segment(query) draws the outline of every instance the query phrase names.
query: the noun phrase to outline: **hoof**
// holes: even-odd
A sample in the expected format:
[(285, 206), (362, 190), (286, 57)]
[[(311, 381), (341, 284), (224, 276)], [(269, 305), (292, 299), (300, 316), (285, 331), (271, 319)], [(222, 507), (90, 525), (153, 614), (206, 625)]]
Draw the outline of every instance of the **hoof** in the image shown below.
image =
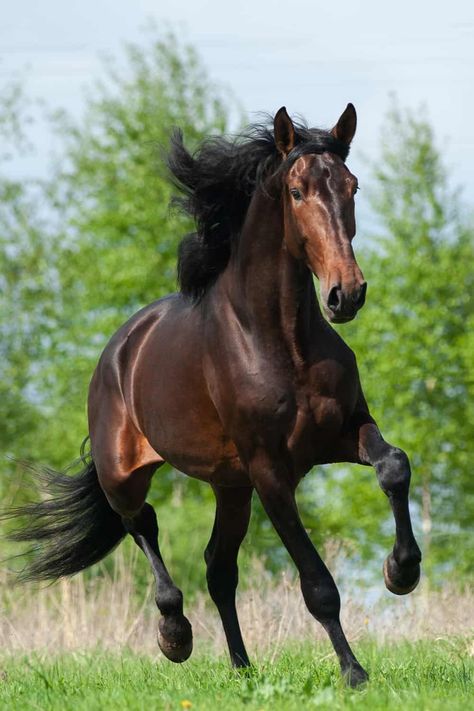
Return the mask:
[(394, 559), (393, 554), (389, 554), (384, 563), (383, 572), (385, 583), (388, 590), (394, 594), (399, 595), (404, 595), (413, 591), (418, 585), (420, 578), (420, 566), (418, 563), (409, 566), (404, 570)]
[(192, 629), (191, 625), (186, 617), (183, 616), (178, 618), (164, 617), (160, 618), (158, 625), (158, 632), (157, 637), (159, 646), (164, 655), (171, 661), (177, 663), (181, 663), (187, 660), (192, 653), (193, 645)]
[(243, 656), (236, 654), (231, 654), (231, 662), (232, 668), (239, 671), (251, 669), (251, 664), (249, 660), (247, 655)]
[(366, 683), (369, 678), (367, 672), (358, 664), (352, 664), (348, 669), (343, 672), (343, 677), (346, 683), (349, 687), (354, 688), (358, 687)]

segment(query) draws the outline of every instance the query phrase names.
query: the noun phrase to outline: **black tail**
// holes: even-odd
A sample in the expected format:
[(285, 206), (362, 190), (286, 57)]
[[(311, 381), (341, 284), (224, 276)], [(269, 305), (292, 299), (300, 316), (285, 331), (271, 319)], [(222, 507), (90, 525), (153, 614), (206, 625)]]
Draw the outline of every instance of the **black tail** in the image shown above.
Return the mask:
[(74, 476), (29, 466), (39, 477), (41, 489), (49, 498), (38, 503), (31, 503), (2, 512), (1, 519), (23, 518), (25, 522), (7, 536), (14, 541), (30, 541), (36, 544), (31, 552), (31, 560), (19, 574), (20, 580), (53, 580), (74, 574), (101, 560), (115, 547), (126, 534), (121, 518), (111, 507), (99, 484), (94, 461), (82, 456), (83, 469)]

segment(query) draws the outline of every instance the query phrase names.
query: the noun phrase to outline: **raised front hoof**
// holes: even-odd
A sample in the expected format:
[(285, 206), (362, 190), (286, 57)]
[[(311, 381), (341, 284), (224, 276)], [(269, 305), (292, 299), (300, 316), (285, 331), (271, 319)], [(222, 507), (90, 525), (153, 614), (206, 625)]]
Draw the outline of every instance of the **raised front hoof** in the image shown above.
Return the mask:
[(360, 664), (352, 664), (348, 669), (343, 672), (343, 677), (346, 684), (351, 688), (355, 688), (359, 687), (367, 682), (369, 678), (367, 672), (362, 668)]
[(406, 595), (413, 591), (418, 585), (420, 578), (420, 567), (419, 563), (404, 567), (400, 566), (395, 560), (391, 552), (384, 562), (383, 571), (385, 583), (388, 590), (394, 594), (399, 595)]
[(181, 663), (187, 660), (192, 653), (193, 645), (192, 629), (191, 625), (186, 617), (182, 616), (178, 618), (165, 617), (159, 618), (157, 638), (159, 647), (165, 656), (171, 661), (177, 663)]

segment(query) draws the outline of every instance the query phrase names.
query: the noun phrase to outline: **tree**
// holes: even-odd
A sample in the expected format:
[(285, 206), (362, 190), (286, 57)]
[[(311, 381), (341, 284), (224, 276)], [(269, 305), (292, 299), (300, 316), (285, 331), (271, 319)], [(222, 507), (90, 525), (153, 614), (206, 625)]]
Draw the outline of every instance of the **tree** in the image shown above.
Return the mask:
[[(180, 126), (189, 145), (196, 144), (209, 134), (220, 134), (228, 128), (229, 96), (210, 82), (193, 49), (181, 46), (173, 35), (153, 36), (146, 46), (128, 45), (125, 50), (125, 61), (107, 60), (104, 77), (89, 94), (83, 116), (77, 120), (61, 111), (51, 116), (54, 129), (62, 138), (63, 149), (48, 179), (26, 189), (25, 184), (4, 180), (0, 185), (3, 202), (0, 212), (3, 299), (9, 303), (2, 313), (3, 351), (3, 421), (9, 428), (1, 442), (15, 457), (42, 462), (61, 469), (79, 453), (79, 446), (87, 432), (86, 405), (88, 384), (102, 349), (115, 330), (139, 308), (176, 289), (175, 263), (178, 241), (193, 225), (169, 207), (174, 189), (162, 167), (162, 152), (166, 149), (172, 127)], [(178, 475), (169, 468), (162, 468), (152, 494), (172, 532), (181, 496)], [(19, 148), (23, 148), (26, 126), (26, 100), (17, 92), (0, 112), (0, 133), (7, 139), (14, 137)], [(185, 518), (200, 525), (204, 541), (213, 523), (213, 495), (208, 487), (189, 482), (190, 504)], [(171, 554), (186, 571), (189, 548), (183, 536), (177, 537)], [(202, 518), (202, 505), (207, 502), (209, 520)], [(194, 542), (196, 530), (189, 530), (189, 538)]]
[(56, 223), (64, 227), (57, 237), (57, 267), (60, 281), (61, 303), (54, 338), (40, 381), (46, 385), (44, 399), (50, 402), (56, 413), (62, 413), (60, 427), (53, 432), (54, 423), (48, 422), (47, 440), (56, 442), (48, 454), (48, 461), (59, 465), (72, 456), (78, 447), (79, 432), (86, 432), (85, 403), (88, 384), (100, 352), (114, 331), (139, 308), (176, 289), (175, 264), (177, 245), (183, 234), (193, 227), (182, 216), (169, 210), (173, 188), (162, 166), (162, 153), (167, 146), (171, 129), (179, 124), (191, 146), (210, 133), (220, 133), (228, 127), (227, 110), (220, 92), (212, 86), (192, 49), (179, 46), (173, 34), (153, 41), (143, 49), (134, 45), (126, 46), (126, 66), (108, 60), (105, 77), (89, 95), (84, 115), (78, 122), (63, 114), (57, 117), (56, 126), (63, 139), (64, 153), (50, 183), (49, 197), (57, 216)]
[[(128, 46), (125, 65), (109, 62), (105, 78), (90, 94), (83, 117), (76, 121), (62, 113), (53, 119), (65, 148), (50, 177), (41, 183), (13, 180), (0, 173), (1, 362), (0, 413), (3, 423), (0, 442), (2, 452), (63, 468), (76, 454), (87, 429), (85, 406), (88, 383), (103, 346), (118, 326), (143, 305), (175, 289), (175, 262), (178, 240), (192, 227), (183, 217), (168, 210), (173, 189), (158, 160), (174, 124), (183, 127), (187, 144), (197, 143), (206, 135), (228, 130), (227, 99), (210, 82), (192, 50), (180, 46), (172, 35), (152, 41), (144, 48)], [(473, 564), (472, 547), (459, 545), (473, 536), (474, 486), (471, 469), (474, 416), (471, 367), (474, 339), (472, 228), (464, 222), (458, 199), (449, 191), (446, 175), (428, 122), (409, 112), (403, 113), (395, 107), (386, 119), (381, 157), (374, 170), (373, 207), (381, 226), (378, 234), (360, 259), (369, 284), (368, 302), (354, 324), (342, 327), (341, 334), (355, 349), (368, 402), (387, 439), (406, 449), (412, 461), (416, 525), (423, 534), (427, 567), (434, 578), (448, 568), (467, 573)], [(364, 561), (390, 546), (393, 524), (372, 468), (338, 466), (317, 470), (307, 477), (300, 493), (304, 519), (318, 543), (329, 537), (345, 540)], [(162, 467), (151, 490), (151, 502), (157, 504), (165, 556), (181, 584), (202, 580), (204, 566), (189, 566), (189, 560), (201, 555), (214, 517), (211, 489)], [(0, 100), (0, 135), (19, 150), (24, 150), (27, 103), (16, 88)], [(247, 551), (270, 552), (275, 566), (288, 560), (258, 504)]]
[(10, 166), (15, 159), (31, 150), (26, 133), (31, 107), (19, 84), (11, 84), (2, 93), (0, 100), (0, 357), (0, 450), (11, 454), (28, 441), (31, 445), (38, 420), (37, 394), (33, 384), (35, 363), (42, 348), (42, 341), (47, 338), (52, 324), (54, 268), (51, 262), (45, 220), (38, 206), (37, 194), (38, 186), (35, 181), (9, 177)]

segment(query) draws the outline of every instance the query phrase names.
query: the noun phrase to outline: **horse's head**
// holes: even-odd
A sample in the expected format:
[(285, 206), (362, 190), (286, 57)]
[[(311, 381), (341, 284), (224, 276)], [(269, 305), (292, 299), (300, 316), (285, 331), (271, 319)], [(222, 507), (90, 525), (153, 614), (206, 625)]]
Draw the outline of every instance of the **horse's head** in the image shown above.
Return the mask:
[[(285, 216), (285, 239), (287, 248), (294, 257), (305, 261), (319, 280), (324, 311), (331, 322), (341, 323), (352, 320), (365, 301), (366, 283), (355, 258), (351, 242), (355, 234), (354, 197), (357, 187), (357, 180), (348, 169), (341, 157), (332, 152), (312, 153), (309, 144), (307, 153), (301, 143), (292, 154), (296, 141), (295, 127), (283, 106), (274, 117), (274, 133), (276, 145), (285, 160), (283, 167), (288, 166), (284, 173), (283, 195)], [(349, 104), (330, 133), (339, 141), (349, 147), (356, 128), (356, 113), (353, 104)]]

